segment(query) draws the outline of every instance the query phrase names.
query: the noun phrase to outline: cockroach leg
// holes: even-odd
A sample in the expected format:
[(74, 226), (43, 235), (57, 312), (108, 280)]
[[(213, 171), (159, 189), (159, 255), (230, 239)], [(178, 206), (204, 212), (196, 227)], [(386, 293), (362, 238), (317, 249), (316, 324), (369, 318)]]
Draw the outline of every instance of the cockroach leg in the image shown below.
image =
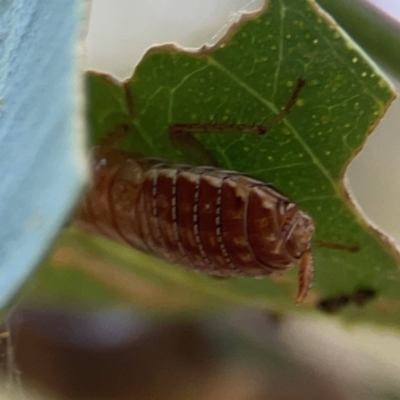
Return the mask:
[(296, 300), (296, 305), (302, 302), (305, 298), (311, 286), (312, 281), (313, 277), (313, 259), (311, 249), (308, 249), (303, 253), (299, 267), (299, 283), (298, 292)]
[(342, 243), (323, 241), (316, 240), (312, 242), (316, 247), (334, 249), (347, 251), (352, 253), (356, 253), (360, 250), (359, 246), (355, 245), (347, 245)]
[(183, 152), (188, 153), (195, 158), (194, 163), (201, 164), (211, 166), (217, 166), (217, 162), (211, 153), (207, 150), (205, 146), (192, 135), (195, 131), (193, 127), (201, 124), (175, 124), (169, 127), (169, 135), (171, 143), (177, 148), (181, 149)]
[(217, 162), (211, 153), (205, 148), (203, 144), (194, 137), (193, 134), (200, 133), (246, 133), (256, 135), (263, 135), (274, 126), (281, 122), (289, 114), (296, 103), (300, 93), (306, 82), (303, 78), (297, 80), (297, 84), (289, 100), (281, 112), (274, 117), (270, 124), (266, 125), (248, 124), (230, 124), (213, 122), (209, 123), (182, 123), (174, 124), (169, 127), (169, 136), (172, 144), (186, 152), (188, 152), (197, 159), (198, 163), (202, 163), (206, 165), (217, 166)]
[(305, 85), (306, 84), (306, 80), (302, 78), (299, 78), (297, 82), (296, 86), (289, 100), (282, 111), (273, 119), (269, 125), (269, 129), (274, 126), (280, 122), (286, 117), (287, 117), (296, 103), (299, 97), (300, 93), (302, 89)]
[(247, 133), (259, 135), (266, 133), (267, 129), (266, 127), (261, 125), (239, 124), (200, 123), (189, 123), (187, 124), (175, 124), (170, 126), (169, 131), (169, 136), (173, 145), (190, 154), (197, 159), (197, 163), (212, 166), (217, 166), (217, 162), (213, 156), (205, 147), (202, 143), (192, 135), (196, 133)]

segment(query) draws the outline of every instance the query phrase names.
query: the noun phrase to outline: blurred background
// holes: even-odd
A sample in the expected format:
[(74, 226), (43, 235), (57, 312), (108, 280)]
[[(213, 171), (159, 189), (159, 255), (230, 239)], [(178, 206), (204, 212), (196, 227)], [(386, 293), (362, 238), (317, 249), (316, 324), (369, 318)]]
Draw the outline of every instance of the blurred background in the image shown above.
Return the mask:
[[(13, 329), (12, 338), (3, 341), (11, 349), (4, 363), (11, 362), (13, 379), (18, 383), (30, 383), (37, 387), (44, 387), (56, 397), (61, 395), (71, 398), (182, 399), (283, 399), (400, 399), (400, 337), (399, 333), (369, 326), (345, 326), (333, 317), (322, 317), (312, 320), (239, 310), (227, 315), (202, 318), (196, 321), (156, 322), (142, 315), (133, 315), (123, 310), (102, 311), (97, 314), (81, 314), (73, 315), (56, 310), (39, 310), (24, 308), (15, 311), (9, 322)], [(119, 79), (129, 78), (146, 49), (156, 44), (176, 42), (184, 47), (195, 48), (215, 42), (243, 10), (257, 10), (262, 1), (234, 0), (92, 0), (86, 40), (86, 68), (107, 73)], [(400, 166), (399, 148), (400, 102), (396, 100), (365, 146), (348, 168), (345, 182), (368, 219), (400, 243), (400, 181), (398, 177)], [(400, 20), (400, 4), (392, 0), (374, 0), (377, 5)], [(392, 79), (398, 89), (400, 83)]]

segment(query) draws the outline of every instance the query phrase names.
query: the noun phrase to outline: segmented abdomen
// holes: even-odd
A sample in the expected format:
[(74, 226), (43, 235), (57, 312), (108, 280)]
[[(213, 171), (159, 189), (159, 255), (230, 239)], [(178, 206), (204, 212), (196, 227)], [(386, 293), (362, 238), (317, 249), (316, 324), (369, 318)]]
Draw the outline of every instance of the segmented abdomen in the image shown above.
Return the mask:
[(199, 270), (215, 276), (261, 276), (293, 266), (293, 258), (280, 248), (283, 240), (281, 233), (285, 223), (300, 210), (296, 205), (267, 185), (238, 173), (207, 167), (193, 167), (175, 164), (153, 159), (133, 159), (119, 152), (117, 157), (111, 160), (103, 159), (96, 163), (93, 188), (87, 196), (79, 214), (78, 221), (84, 228), (127, 243), (139, 249), (185, 267)]

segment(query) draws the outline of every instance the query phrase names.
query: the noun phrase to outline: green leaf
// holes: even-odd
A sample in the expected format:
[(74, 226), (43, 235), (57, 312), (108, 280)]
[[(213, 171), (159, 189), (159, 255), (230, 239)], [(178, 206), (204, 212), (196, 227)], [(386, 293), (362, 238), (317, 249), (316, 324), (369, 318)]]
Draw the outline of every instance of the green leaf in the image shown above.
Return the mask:
[[(289, 271), (282, 276), (257, 280), (248, 278), (216, 280), (176, 267), (118, 244), (88, 236), (74, 229), (65, 232), (59, 252), (66, 247), (70, 252), (79, 243), (77, 251), (83, 258), (107, 262), (115, 273), (125, 277), (138, 276), (162, 288), (171, 287), (169, 295), (185, 298), (187, 308), (200, 309), (231, 304), (240, 304), (258, 308), (270, 308), (291, 313), (317, 309), (319, 302), (326, 297), (352, 293), (358, 289), (373, 289), (378, 296), (363, 308), (351, 303), (342, 310), (347, 319), (400, 324), (399, 302), (400, 284), (397, 254), (383, 235), (379, 234), (362, 219), (349, 199), (342, 182), (345, 167), (358, 151), (395, 96), (390, 85), (366, 58), (361, 51), (313, 2), (302, 0), (271, 0), (267, 9), (257, 16), (248, 16), (214, 47), (194, 52), (182, 51), (171, 45), (151, 49), (140, 63), (131, 79), (121, 85), (106, 76), (93, 73), (88, 74), (89, 114), (93, 141), (98, 142), (121, 123), (128, 123), (132, 128), (127, 138), (121, 142), (121, 147), (144, 155), (191, 163), (193, 155), (179, 150), (171, 144), (167, 132), (170, 124), (208, 122), (268, 125), (286, 104), (299, 78), (305, 78), (306, 84), (289, 116), (261, 136), (239, 133), (226, 134), (216, 133), (198, 134), (198, 139), (212, 152), (220, 167), (240, 171), (266, 182), (271, 182), (311, 215), (316, 225), (315, 240), (337, 242), (359, 248), (356, 252), (314, 247), (316, 273), (313, 288), (304, 305), (294, 308), (294, 300), (297, 284), (297, 270)], [(46, 292), (46, 272), (65, 264), (62, 258), (53, 257), (42, 272), (42, 295)], [(72, 259), (66, 264), (84, 273), (86, 262)], [(183, 293), (188, 290), (193, 295), (187, 299)]]

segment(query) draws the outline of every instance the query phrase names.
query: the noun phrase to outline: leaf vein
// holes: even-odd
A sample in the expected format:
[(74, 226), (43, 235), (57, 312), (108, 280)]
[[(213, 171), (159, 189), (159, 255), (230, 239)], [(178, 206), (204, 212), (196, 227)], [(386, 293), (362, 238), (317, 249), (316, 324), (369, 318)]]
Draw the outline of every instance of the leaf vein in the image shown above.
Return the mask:
[[(288, 128), (299, 143), (310, 157), (312, 161), (325, 177), (331, 185), (339, 197), (341, 197), (341, 193), (334, 180), (332, 176), (312, 150), (308, 144), (303, 139), (300, 134), (288, 120), (285, 119), (281, 122)], [(235, 82), (241, 87), (245, 89), (248, 93), (252, 95), (269, 109), (276, 114), (280, 113), (273, 103), (269, 101), (264, 98), (255, 90), (248, 85), (234, 74), (227, 69), (221, 64), (216, 60), (210, 56), (209, 59), (209, 63), (219, 69)]]

